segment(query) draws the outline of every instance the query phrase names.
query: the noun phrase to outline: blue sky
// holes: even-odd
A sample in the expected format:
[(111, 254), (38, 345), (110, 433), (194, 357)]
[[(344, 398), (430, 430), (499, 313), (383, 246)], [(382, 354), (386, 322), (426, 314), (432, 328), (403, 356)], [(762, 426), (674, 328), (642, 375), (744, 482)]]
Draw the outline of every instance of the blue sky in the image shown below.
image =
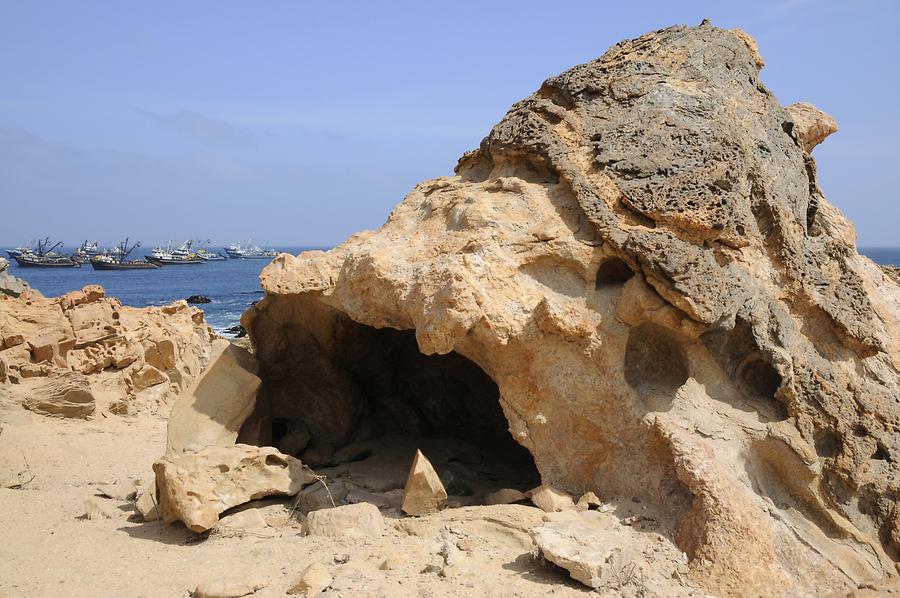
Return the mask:
[(152, 243), (171, 238), (203, 237), (222, 244), (248, 237), (281, 245), (331, 245), (358, 230), (380, 227), (392, 207), (420, 180), (452, 173), (457, 157), (477, 144), (513, 103), (534, 91), (546, 77), (598, 56), (619, 40), (676, 23), (696, 24), (708, 16), (716, 26), (744, 28), (758, 39), (765, 61), (762, 78), (783, 104), (808, 100), (835, 116), (842, 130), (814, 151), (825, 195), (856, 222), (861, 246), (900, 246), (897, 174), (900, 170), (898, 93), (900, 89), (900, 4), (892, 1), (652, 2), (340, 2), (60, 2), (4, 0), (0, 6), (0, 243), (16, 244), (47, 234), (73, 244), (86, 237), (112, 242), (125, 235)]

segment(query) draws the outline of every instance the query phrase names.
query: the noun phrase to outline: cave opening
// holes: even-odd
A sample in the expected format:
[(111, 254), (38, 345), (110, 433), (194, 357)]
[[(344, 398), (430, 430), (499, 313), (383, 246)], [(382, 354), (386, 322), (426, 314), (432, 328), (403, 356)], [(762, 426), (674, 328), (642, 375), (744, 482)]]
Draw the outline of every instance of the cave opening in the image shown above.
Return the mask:
[(595, 282), (595, 288), (600, 289), (612, 285), (622, 285), (634, 276), (634, 272), (622, 258), (612, 257), (604, 261), (599, 267)]
[(374, 493), (389, 502), (401, 495), (416, 449), (420, 449), (434, 466), (453, 504), (484, 504), (486, 497), (497, 490), (509, 488), (524, 492), (540, 484), (540, 476), (530, 453), (513, 439), (501, 407), (498, 385), (474, 362), (455, 352), (444, 355), (425, 355), (419, 351), (414, 330), (376, 329), (342, 317), (336, 320), (326, 344), (294, 330), (291, 339), (300, 344), (280, 353), (280, 359), (291, 363), (277, 363), (275, 376), (267, 376), (264, 366), (261, 397), (270, 410), (270, 443), (286, 454), (292, 454), (340, 486), (335, 492), (349, 489), (370, 497)]

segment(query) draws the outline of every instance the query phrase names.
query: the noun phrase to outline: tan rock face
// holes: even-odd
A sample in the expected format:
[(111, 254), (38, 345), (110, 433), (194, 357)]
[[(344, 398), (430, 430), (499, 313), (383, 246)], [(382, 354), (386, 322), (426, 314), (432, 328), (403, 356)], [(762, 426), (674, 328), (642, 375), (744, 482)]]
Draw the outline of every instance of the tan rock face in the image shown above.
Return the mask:
[(404, 490), (401, 510), (409, 515), (420, 516), (438, 512), (445, 506), (448, 498), (447, 493), (436, 471), (422, 452), (417, 450), (409, 474)]
[(117, 414), (132, 413), (141, 409), (157, 410), (197, 376), (208, 359), (213, 334), (204, 321), (202, 312), (182, 302), (163, 308), (138, 309), (123, 306), (115, 299), (106, 297), (102, 287), (91, 285), (58, 298), (45, 298), (30, 291), (17, 297), (0, 295), (0, 384), (6, 383), (13, 394), (32, 404), (43, 400), (50, 389), (42, 386), (48, 376), (76, 380), (92, 394), (98, 410)]
[(235, 444), (241, 427), (254, 408), (260, 380), (256, 374), (257, 366), (255, 358), (247, 351), (224, 340), (213, 342), (211, 364), (176, 401), (169, 418), (167, 444), (167, 452), (179, 452), (190, 449), (194, 450), (209, 446), (229, 446)]
[(282, 454), (272, 447), (257, 447), (239, 444), (229, 447), (212, 447), (181, 453), (168, 453), (153, 465), (159, 496), (159, 513), (166, 522), (182, 521), (189, 528), (199, 533), (215, 526), (221, 513), (232, 507), (270, 495), (293, 495), (316, 479), (314, 474), (297, 459)]
[[(546, 80), (535, 94), (516, 104), (475, 150), (462, 156), (454, 176), (422, 182), (397, 206), (379, 231), (359, 233), (332, 251), (279, 256), (260, 276), (267, 296), (244, 315), (260, 364), (259, 414), (307, 424), (312, 450), (346, 445), (379, 415), (381, 427), (411, 435), (434, 428), (476, 438), (497, 438), (504, 428), (531, 453), (544, 482), (576, 497), (588, 492), (652, 509), (666, 547), (690, 559), (685, 575), (716, 595), (826, 594), (893, 573), (900, 550), (897, 499), (900, 494), (900, 375), (900, 288), (855, 249), (853, 226), (823, 197), (809, 149), (820, 136), (779, 104), (758, 78), (762, 61), (746, 35), (706, 26), (671, 28), (617, 44), (602, 57)], [(497, 429), (481, 407), (498, 400), (506, 420)]]

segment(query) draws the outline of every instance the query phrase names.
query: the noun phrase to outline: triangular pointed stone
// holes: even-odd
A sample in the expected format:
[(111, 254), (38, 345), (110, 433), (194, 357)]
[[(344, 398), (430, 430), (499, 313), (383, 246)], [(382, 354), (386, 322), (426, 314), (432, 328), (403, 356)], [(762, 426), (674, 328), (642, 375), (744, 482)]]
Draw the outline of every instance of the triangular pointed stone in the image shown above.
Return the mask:
[(421, 451), (417, 450), (405, 487), (402, 504), (402, 511), (413, 516), (419, 516), (439, 512), (446, 504), (448, 495), (439, 477), (431, 464)]

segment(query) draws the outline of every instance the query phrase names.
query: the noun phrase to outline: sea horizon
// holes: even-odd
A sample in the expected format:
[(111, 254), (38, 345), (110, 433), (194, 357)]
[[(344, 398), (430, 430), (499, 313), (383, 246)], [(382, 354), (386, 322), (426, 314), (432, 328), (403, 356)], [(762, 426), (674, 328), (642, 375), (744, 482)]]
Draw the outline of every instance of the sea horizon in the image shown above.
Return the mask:
[[(156, 270), (134, 271), (96, 271), (87, 263), (78, 268), (21, 268), (10, 258), (10, 273), (22, 279), (46, 296), (58, 296), (91, 284), (98, 284), (104, 287), (108, 295), (118, 298), (123, 304), (133, 307), (143, 307), (163, 305), (195, 295), (200, 295), (210, 299), (210, 303), (198, 305), (204, 312), (208, 323), (217, 333), (228, 336), (228, 330), (238, 325), (242, 313), (263, 295), (259, 280), (260, 271), (272, 260), (251, 259), (215, 261), (197, 265), (168, 265)], [(900, 264), (900, 247), (860, 247), (857, 251), (882, 265)], [(328, 250), (333, 247), (322, 246), (276, 245), (270, 247), (281, 253), (297, 254), (309, 250)], [(154, 248), (154, 244), (138, 247), (132, 254), (133, 259), (145, 256)], [(224, 247), (208, 245), (204, 249), (224, 253)], [(77, 247), (67, 245), (58, 251), (71, 254)], [(13, 249), (15, 245), (1, 245), (4, 258), (6, 249)]]

